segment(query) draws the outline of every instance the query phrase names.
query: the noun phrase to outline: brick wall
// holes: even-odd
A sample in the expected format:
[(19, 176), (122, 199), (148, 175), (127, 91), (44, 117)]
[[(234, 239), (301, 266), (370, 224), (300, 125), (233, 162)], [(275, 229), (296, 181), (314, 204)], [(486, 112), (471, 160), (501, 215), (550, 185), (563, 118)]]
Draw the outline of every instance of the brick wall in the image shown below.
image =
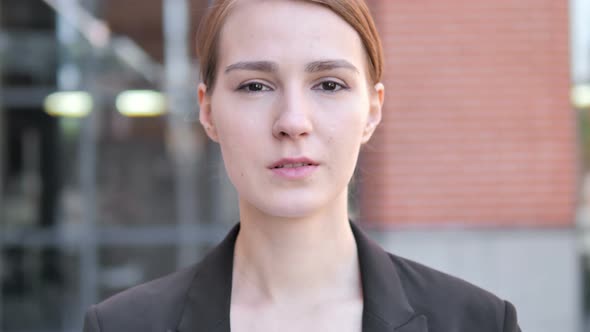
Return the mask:
[(366, 223), (387, 226), (427, 225), (512, 226), (566, 226), (572, 224), (577, 198), (577, 152), (575, 114), (569, 106), (568, 1), (523, 1), (496, 1), (474, 0), (429, 1), (373, 0), (371, 4), (382, 37), (386, 56), (385, 78), (386, 96), (383, 121), (374, 138), (364, 149), (360, 164), (361, 218)]

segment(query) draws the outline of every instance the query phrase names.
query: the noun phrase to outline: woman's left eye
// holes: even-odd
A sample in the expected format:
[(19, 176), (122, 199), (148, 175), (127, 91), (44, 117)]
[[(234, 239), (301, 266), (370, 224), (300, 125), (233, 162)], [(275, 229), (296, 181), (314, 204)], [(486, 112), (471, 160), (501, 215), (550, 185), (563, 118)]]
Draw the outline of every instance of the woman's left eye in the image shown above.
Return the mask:
[(346, 86), (342, 84), (335, 81), (329, 80), (328, 81), (324, 81), (314, 86), (315, 91), (316, 90), (320, 90), (328, 92), (335, 92), (347, 88)]

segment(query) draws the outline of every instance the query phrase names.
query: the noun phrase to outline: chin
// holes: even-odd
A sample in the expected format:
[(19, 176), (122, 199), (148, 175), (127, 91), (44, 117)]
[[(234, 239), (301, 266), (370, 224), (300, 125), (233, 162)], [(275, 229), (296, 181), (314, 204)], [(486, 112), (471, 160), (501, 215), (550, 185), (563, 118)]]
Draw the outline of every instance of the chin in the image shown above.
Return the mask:
[(326, 204), (322, 204), (320, 199), (315, 199), (309, 195), (304, 200), (302, 197), (294, 198), (287, 198), (275, 197), (272, 199), (267, 199), (259, 202), (259, 204), (253, 204), (262, 214), (274, 217), (293, 219), (301, 219), (312, 216), (320, 211)]

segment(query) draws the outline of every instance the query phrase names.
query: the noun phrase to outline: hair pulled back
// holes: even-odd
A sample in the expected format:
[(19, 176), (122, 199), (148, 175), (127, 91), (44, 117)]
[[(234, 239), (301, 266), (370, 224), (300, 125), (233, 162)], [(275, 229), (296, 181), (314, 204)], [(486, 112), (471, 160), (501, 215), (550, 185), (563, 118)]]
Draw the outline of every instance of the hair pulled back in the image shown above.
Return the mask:
[[(374, 21), (364, 0), (289, 0), (293, 1), (300, 1), (318, 4), (328, 8), (343, 19), (357, 31), (366, 51), (368, 60), (369, 79), (375, 84), (381, 80), (383, 69), (383, 54), (381, 42)], [(197, 35), (197, 54), (200, 64), (201, 79), (208, 88), (208, 93), (212, 91), (215, 83), (218, 58), (219, 38), (220, 32), (225, 20), (233, 7), (241, 0), (215, 0), (201, 21)]]

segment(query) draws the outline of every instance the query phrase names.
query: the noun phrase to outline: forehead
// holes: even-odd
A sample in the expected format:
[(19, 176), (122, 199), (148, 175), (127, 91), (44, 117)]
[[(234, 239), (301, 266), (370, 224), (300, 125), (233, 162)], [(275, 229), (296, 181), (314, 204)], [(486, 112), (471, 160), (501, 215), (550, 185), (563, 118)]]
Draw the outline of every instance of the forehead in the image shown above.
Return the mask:
[(236, 5), (226, 19), (220, 33), (219, 46), (219, 64), (223, 67), (238, 61), (250, 61), (267, 60), (283, 64), (297, 64), (324, 59), (341, 59), (349, 61), (359, 68), (365, 68), (366, 57), (362, 42), (356, 30), (343, 19), (326, 7), (317, 4), (301, 1), (276, 0), (272, 1), (250, 0), (240, 0)]

